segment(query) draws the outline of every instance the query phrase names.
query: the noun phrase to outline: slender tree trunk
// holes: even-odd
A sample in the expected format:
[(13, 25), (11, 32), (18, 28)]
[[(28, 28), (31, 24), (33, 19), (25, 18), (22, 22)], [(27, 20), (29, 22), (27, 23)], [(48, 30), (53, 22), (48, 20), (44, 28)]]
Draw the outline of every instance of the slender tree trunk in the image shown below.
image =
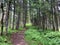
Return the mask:
[(12, 30), (14, 30), (14, 26), (15, 18), (15, 0), (14, 1), (14, 12), (13, 19)]
[(32, 17), (31, 14), (31, 4), (30, 0), (29, 1), (29, 8), (30, 18), (30, 22)]
[(7, 8), (6, 19), (5, 17), (6, 21), (6, 36), (8, 33), (8, 26), (9, 14), (10, 4), (10, 0), (7, 4)]
[(20, 18), (20, 12), (18, 12), (18, 18), (16, 24), (16, 30), (20, 29), (19, 28)]
[(37, 24), (40, 29), (41, 27), (41, 19), (40, 8), (38, 8), (37, 11)]
[(43, 30), (45, 29), (45, 15), (44, 12), (42, 18), (44, 19), (42, 20)]
[(60, 30), (58, 28), (58, 21), (56, 11), (56, 9), (53, 10), (55, 10), (54, 15), (55, 22), (56, 26), (56, 30)]
[(52, 5), (53, 1), (51, 0), (51, 6), (52, 18), (52, 26), (54, 31), (55, 31), (54, 20), (54, 12), (53, 3)]
[(1, 37), (3, 34), (3, 27), (4, 23), (3, 25), (4, 14), (3, 3), (1, 3), (2, 14), (1, 25)]
[(27, 1), (25, 0), (23, 0), (23, 10), (24, 10), (23, 15), (23, 19), (24, 29), (26, 27), (26, 23), (27, 13)]

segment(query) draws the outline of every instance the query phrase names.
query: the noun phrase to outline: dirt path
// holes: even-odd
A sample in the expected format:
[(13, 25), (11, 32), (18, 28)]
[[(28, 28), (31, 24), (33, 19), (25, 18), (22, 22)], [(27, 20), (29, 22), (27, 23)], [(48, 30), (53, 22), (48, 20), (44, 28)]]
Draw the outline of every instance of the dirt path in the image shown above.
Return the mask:
[(25, 30), (22, 30), (22, 31), (15, 33), (13, 33), (11, 37), (11, 42), (12, 40), (13, 45), (28, 45), (24, 39), (25, 34), (24, 36), (24, 34)]

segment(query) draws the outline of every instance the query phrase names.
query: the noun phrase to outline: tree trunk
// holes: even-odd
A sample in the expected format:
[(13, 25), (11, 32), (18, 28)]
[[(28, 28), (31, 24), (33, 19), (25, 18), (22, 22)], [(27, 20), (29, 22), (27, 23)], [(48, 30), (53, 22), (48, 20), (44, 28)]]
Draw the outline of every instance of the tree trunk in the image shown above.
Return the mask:
[(14, 10), (13, 19), (12, 30), (14, 30), (14, 26), (15, 18), (15, 0), (14, 1)]
[(20, 29), (19, 28), (20, 18), (20, 12), (18, 12), (18, 18), (16, 24), (16, 30)]
[(8, 24), (9, 14), (10, 4), (10, 0), (7, 4), (7, 8), (6, 19), (5, 17), (6, 21), (5, 20), (6, 23), (6, 36), (8, 33)]
[(3, 25), (5, 24), (3, 24), (4, 12), (3, 7), (3, 3), (1, 3), (2, 14), (1, 25), (1, 37), (3, 34)]
[(25, 0), (23, 0), (23, 11), (24, 9), (23, 14), (23, 19), (24, 29), (26, 27), (26, 23), (27, 13), (27, 1)]

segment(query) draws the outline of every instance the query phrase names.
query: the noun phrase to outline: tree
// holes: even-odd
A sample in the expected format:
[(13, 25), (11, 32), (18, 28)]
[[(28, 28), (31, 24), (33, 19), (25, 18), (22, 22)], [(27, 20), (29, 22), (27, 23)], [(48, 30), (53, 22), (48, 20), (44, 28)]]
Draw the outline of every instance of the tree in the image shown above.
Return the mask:
[(14, 10), (13, 21), (12, 28), (14, 31), (14, 27), (15, 17), (15, 0), (13, 1), (14, 3)]
[(23, 0), (23, 19), (24, 29), (26, 27), (26, 23), (27, 11), (27, 0)]
[(6, 18), (5, 17), (6, 21), (5, 19), (6, 29), (6, 36), (8, 32), (8, 24), (9, 16), (9, 12), (11, 1), (12, 0), (8, 1), (7, 6)]
[(3, 28), (4, 24), (3, 20), (4, 18), (4, 14), (3, 3), (1, 3), (2, 14), (1, 25), (1, 35), (3, 35)]

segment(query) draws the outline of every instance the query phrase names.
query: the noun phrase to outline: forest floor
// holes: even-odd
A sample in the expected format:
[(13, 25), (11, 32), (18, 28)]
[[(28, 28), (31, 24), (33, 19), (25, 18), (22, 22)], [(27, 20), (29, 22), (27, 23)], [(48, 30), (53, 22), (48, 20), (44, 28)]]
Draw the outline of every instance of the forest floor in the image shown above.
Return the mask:
[(13, 45), (28, 45), (26, 41), (24, 40), (25, 34), (24, 34), (26, 30), (25, 28), (24, 30), (22, 30), (16, 33), (13, 33), (11, 36), (11, 40)]

